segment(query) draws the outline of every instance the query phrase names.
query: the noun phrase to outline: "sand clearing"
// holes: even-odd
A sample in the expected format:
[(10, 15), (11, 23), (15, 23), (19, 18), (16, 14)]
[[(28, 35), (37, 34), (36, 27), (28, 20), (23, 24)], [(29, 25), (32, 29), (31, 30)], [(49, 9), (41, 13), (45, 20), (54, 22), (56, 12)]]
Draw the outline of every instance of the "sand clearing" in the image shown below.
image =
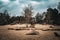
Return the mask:
[[(56, 32), (60, 33), (60, 31), (48, 31), (36, 30), (36, 31), (40, 33), (37, 35), (26, 35), (26, 33), (28, 33), (32, 30), (8, 30), (8, 28), (12, 28), (23, 27), (21, 26), (26, 27), (26, 25), (24, 23), (23, 25), (17, 24), (19, 25), (15, 24), (17, 25), (10, 25), (0, 26), (0, 40), (60, 40), (60, 37), (56, 37), (54, 34), (54, 32)], [(40, 29), (49, 29), (49, 26), (51, 25), (43, 25), (37, 24), (36, 23), (35, 28)], [(55, 26), (54, 28), (56, 28)], [(58, 27), (58, 26), (57, 25), (57, 27)]]

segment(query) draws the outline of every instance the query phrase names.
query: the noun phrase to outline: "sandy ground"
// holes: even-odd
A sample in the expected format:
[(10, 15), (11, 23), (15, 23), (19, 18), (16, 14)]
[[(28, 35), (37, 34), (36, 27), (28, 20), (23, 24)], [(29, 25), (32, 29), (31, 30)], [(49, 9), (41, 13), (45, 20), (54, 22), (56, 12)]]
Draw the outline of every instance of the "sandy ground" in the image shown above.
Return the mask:
[[(17, 24), (15, 25), (8, 25), (0, 26), (0, 40), (60, 40), (60, 37), (56, 37), (54, 34), (54, 32), (56, 32), (60, 33), (60, 31), (48, 31), (36, 30), (36, 31), (40, 33), (37, 35), (25, 35), (30, 32), (32, 31), (30, 30), (8, 30), (8, 28), (13, 28), (22, 27), (26, 27), (26, 25), (24, 24)], [(40, 29), (49, 29), (49, 26), (51, 25), (43, 25), (37, 24), (36, 23), (35, 28)], [(54, 26), (54, 28), (60, 28), (60, 26)]]

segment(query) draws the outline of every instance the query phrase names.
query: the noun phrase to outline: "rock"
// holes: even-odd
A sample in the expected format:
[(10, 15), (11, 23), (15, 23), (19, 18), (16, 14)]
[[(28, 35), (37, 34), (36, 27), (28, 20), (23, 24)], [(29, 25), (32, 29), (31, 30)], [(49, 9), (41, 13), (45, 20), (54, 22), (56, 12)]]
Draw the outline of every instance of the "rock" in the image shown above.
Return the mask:
[(26, 34), (27, 35), (38, 35), (39, 33), (39, 32), (32, 30), (32, 31)]

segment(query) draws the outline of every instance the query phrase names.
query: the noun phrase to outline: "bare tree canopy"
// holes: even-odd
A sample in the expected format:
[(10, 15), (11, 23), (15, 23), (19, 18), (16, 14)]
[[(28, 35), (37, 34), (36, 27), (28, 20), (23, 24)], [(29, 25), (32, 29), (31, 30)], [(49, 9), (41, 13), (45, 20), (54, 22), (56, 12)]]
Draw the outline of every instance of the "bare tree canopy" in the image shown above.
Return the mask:
[(32, 16), (32, 12), (33, 14), (32, 10), (32, 6), (27, 5), (29, 6), (27, 7), (26, 7), (23, 9), (24, 13), (25, 21), (26, 23), (30, 23)]

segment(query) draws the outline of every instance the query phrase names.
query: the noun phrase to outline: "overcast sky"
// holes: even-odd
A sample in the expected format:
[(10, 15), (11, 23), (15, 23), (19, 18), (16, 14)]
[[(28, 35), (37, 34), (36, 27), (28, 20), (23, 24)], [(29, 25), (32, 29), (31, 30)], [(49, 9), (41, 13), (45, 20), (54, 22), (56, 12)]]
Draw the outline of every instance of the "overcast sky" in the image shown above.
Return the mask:
[(8, 10), (9, 14), (15, 16), (19, 16), (23, 14), (21, 14), (25, 6), (29, 5), (27, 4), (32, 5), (33, 9), (33, 14), (36, 14), (38, 12), (43, 13), (41, 12), (47, 11), (45, 10), (49, 7), (53, 8), (57, 7), (58, 3), (59, 1), (60, 3), (60, 0), (0, 0), (0, 12), (3, 12), (4, 10)]

